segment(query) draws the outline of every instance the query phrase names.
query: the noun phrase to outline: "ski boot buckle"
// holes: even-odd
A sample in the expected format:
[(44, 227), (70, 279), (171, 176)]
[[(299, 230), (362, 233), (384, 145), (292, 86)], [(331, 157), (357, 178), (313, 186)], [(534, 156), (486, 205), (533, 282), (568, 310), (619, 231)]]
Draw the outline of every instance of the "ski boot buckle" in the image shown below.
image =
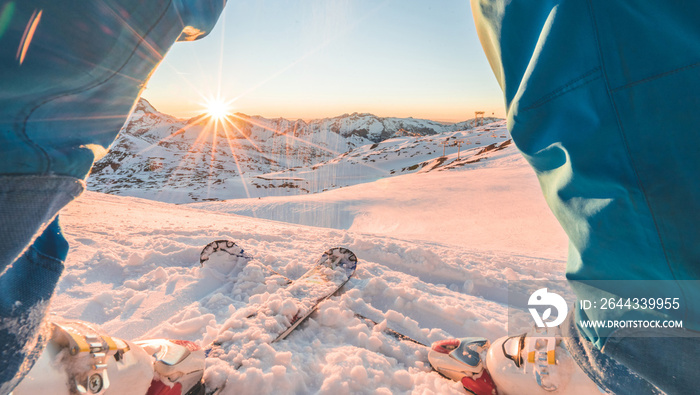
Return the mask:
[(71, 356), (89, 359), (89, 370), (73, 376), (73, 386), (70, 392), (78, 394), (102, 395), (110, 385), (107, 371), (107, 359), (114, 356), (118, 361), (119, 356), (128, 350), (128, 346), (120, 348), (112, 338), (98, 331), (87, 323), (73, 321), (71, 322), (52, 323), (52, 339), (56, 344), (67, 348)]

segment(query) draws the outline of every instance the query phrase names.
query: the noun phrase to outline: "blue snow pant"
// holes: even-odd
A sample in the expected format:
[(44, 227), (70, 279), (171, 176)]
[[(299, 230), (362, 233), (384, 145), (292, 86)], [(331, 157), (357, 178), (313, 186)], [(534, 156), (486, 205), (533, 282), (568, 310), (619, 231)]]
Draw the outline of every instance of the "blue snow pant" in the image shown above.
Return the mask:
[[(492, 68), (504, 93), (508, 127), (515, 143), (536, 172), (547, 203), (570, 238), (566, 277), (579, 300), (599, 302), (603, 296), (617, 300), (629, 298), (678, 298), (678, 308), (658, 309), (583, 309), (577, 304), (574, 332), (584, 345), (573, 351), (590, 350), (591, 363), (581, 365), (602, 387), (624, 393), (638, 393), (624, 390), (602, 372), (603, 357), (628, 367), (631, 380), (642, 380), (669, 393), (688, 393), (687, 381), (695, 375), (700, 344), (696, 336), (700, 328), (700, 288), (695, 280), (700, 280), (700, 137), (700, 3), (677, 0), (471, 0), (477, 31)], [(645, 340), (620, 340), (631, 337), (633, 331), (584, 327), (579, 323), (586, 320), (628, 320), (683, 320), (683, 331), (635, 333), (638, 339), (663, 339), (657, 342)], [(629, 280), (646, 280), (647, 286), (637, 286)], [(678, 364), (673, 358), (692, 362)]]
[(49, 302), (62, 271), (68, 245), (61, 232), (57, 215), (60, 209), (80, 194), (85, 186), (84, 181), (94, 161), (103, 156), (123, 125), (152, 72), (175, 41), (188, 41), (203, 37), (212, 29), (226, 0), (15, 0), (0, 2), (0, 395), (8, 394), (29, 370), (43, 348), (46, 338), (43, 324)]

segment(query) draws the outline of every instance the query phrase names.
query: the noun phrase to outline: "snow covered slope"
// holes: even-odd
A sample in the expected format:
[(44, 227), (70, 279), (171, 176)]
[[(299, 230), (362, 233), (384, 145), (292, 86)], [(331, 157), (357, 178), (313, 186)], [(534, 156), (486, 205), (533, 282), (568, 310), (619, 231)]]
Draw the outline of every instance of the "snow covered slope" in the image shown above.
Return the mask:
[[(147, 198), (174, 203), (307, 193), (335, 187), (330, 177), (320, 180), (319, 176), (330, 176), (337, 168), (336, 162), (354, 164), (344, 169), (377, 177), (390, 175), (390, 170), (366, 173), (367, 168), (376, 158), (371, 156), (380, 151), (387, 153), (394, 147), (405, 159), (414, 153), (410, 152), (411, 142), (421, 137), (469, 129), (474, 126), (475, 120), (447, 125), (432, 121), (416, 119), (380, 118), (370, 114), (348, 114), (334, 118), (306, 122), (301, 120), (267, 119), (236, 114), (220, 122), (201, 116), (186, 120), (180, 120), (158, 112), (146, 100), (141, 100), (108, 155), (96, 163), (88, 182), (89, 190), (114, 194)], [(322, 163), (333, 164), (316, 173), (316, 182), (295, 183), (298, 178), (293, 172), (315, 167)], [(384, 140), (402, 136), (387, 146)], [(406, 169), (422, 161), (426, 157), (407, 164)], [(432, 158), (438, 156), (437, 148), (431, 147)], [(434, 140), (432, 146), (438, 145), (439, 140)], [(358, 152), (344, 154), (353, 149)]]
[[(454, 336), (484, 336), (493, 339), (506, 334), (506, 289), (509, 282), (531, 279), (563, 279), (566, 239), (541, 199), (535, 177), (510, 146), (480, 154), (480, 162), (447, 171), (426, 171), (311, 195), (296, 197), (252, 199), (241, 202), (212, 202), (205, 206), (177, 205), (89, 192), (65, 209), (61, 220), (72, 249), (51, 310), (62, 317), (88, 320), (101, 325), (114, 336), (129, 338), (169, 337), (190, 340), (206, 346), (227, 323), (228, 318), (249, 304), (265, 301), (282, 283), (279, 278), (265, 276), (260, 264), (268, 265), (289, 278), (299, 278), (326, 247), (346, 246), (359, 257), (358, 270), (342, 294), (330, 298), (286, 340), (272, 346), (260, 344), (255, 335), (246, 340), (260, 349), (254, 358), (242, 359), (232, 355), (210, 360), (205, 377), (210, 385), (226, 384), (225, 394), (348, 394), (465, 394), (459, 384), (448, 381), (429, 369), (426, 350), (410, 343), (400, 342), (353, 316), (356, 311), (426, 343)], [(341, 206), (347, 229), (314, 227), (230, 214), (226, 211), (249, 210), (262, 218), (283, 206), (296, 211), (308, 203), (311, 207), (325, 204)], [(204, 245), (217, 238), (232, 238), (256, 257), (244, 269), (222, 264), (199, 268), (198, 255)], [(328, 211), (319, 211), (317, 217), (324, 217)]]
[[(539, 256), (564, 258), (563, 248), (552, 250), (552, 246), (566, 246), (566, 237), (545, 204), (537, 179), (524, 159), (510, 142), (502, 140), (486, 147), (482, 146), (463, 151), (461, 159), (457, 161), (457, 152), (449, 153), (446, 157), (428, 161), (415, 172), (309, 195), (267, 197), (259, 199), (239, 199), (222, 202), (194, 203), (192, 207), (298, 224), (335, 228), (394, 237), (458, 245), (478, 245), (483, 249), (513, 253), (527, 252)], [(327, 169), (337, 164), (335, 173), (339, 182), (377, 179), (371, 168), (354, 178), (346, 172), (341, 158), (326, 165)], [(364, 151), (362, 158), (384, 155), (382, 145), (391, 145), (390, 141), (379, 145), (375, 150)], [(298, 184), (312, 178), (322, 167), (315, 170), (299, 171)], [(538, 224), (542, 225), (539, 232), (520, 231)], [(395, 154), (399, 150), (392, 150), (390, 156), (397, 162), (401, 160)], [(382, 166), (397, 164), (384, 160)]]

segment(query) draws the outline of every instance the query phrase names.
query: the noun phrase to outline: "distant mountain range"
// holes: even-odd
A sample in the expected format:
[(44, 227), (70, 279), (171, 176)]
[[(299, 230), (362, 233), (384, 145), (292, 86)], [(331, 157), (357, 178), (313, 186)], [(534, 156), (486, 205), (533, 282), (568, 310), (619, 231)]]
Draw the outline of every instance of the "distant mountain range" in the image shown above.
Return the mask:
[[(384, 118), (369, 114), (356, 113), (306, 122), (302, 120), (271, 119), (237, 113), (220, 122), (203, 115), (184, 120), (159, 112), (145, 99), (141, 99), (111, 149), (109, 154), (96, 163), (88, 182), (88, 188), (95, 191), (147, 198), (175, 203), (315, 192), (357, 183), (352, 181), (369, 177), (379, 178), (408, 171), (417, 171), (425, 160), (441, 156), (440, 139), (466, 140), (460, 150), (466, 151), (472, 147), (503, 143), (507, 138), (502, 130), (495, 132), (493, 128), (479, 128), (480, 133), (475, 134), (476, 120), (450, 124), (411, 118)], [(492, 123), (496, 118), (486, 118), (483, 123)], [(457, 147), (449, 147), (448, 152), (457, 151)], [(386, 163), (372, 165), (379, 160)]]

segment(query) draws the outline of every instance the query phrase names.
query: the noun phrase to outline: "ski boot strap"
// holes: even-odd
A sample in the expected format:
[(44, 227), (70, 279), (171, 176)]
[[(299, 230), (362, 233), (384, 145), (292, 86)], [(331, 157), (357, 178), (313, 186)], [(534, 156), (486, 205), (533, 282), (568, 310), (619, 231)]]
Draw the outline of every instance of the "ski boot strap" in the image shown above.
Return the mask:
[(88, 370), (80, 372), (72, 372), (71, 392), (79, 394), (102, 395), (110, 385), (107, 369), (107, 359), (113, 357), (118, 361), (125, 352), (129, 351), (129, 346), (119, 339), (114, 339), (99, 331), (89, 324), (81, 321), (72, 321), (68, 322), (55, 322), (51, 324), (52, 334), (51, 341), (55, 342), (59, 347), (65, 347), (72, 357), (86, 358)]
[(557, 364), (555, 351), (557, 343), (557, 338), (553, 337), (537, 337), (531, 338), (528, 344), (527, 357), (528, 362), (534, 367), (533, 371), (538, 385), (546, 391), (555, 391), (559, 388), (550, 375), (556, 374)]
[[(558, 338), (549, 332), (535, 332), (533, 336), (525, 334), (518, 336), (509, 338), (501, 344), (503, 355), (508, 359), (514, 362), (516, 367), (521, 368), (526, 363), (525, 370), (531, 370), (539, 386), (546, 391), (554, 391), (559, 388), (550, 375), (556, 374), (557, 366), (556, 346), (558, 342)], [(517, 340), (517, 351), (514, 353), (508, 353), (509, 343)]]

